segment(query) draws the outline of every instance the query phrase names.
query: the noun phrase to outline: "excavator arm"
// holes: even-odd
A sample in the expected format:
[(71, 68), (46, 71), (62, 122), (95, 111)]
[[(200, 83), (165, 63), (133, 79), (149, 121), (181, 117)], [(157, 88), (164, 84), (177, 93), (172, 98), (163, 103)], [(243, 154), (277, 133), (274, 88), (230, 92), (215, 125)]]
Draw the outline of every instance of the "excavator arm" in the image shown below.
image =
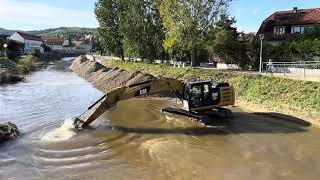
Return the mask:
[(123, 87), (117, 88), (109, 92), (88, 108), (83, 114), (76, 118), (74, 124), (76, 128), (83, 128), (88, 126), (95, 120), (105, 112), (105, 111), (113, 109), (119, 101), (134, 98), (147, 96), (170, 91), (174, 94), (180, 99), (182, 99), (183, 92), (185, 84), (182, 82), (175, 79), (169, 78), (165, 78), (167, 79), (152, 80), (131, 85)]

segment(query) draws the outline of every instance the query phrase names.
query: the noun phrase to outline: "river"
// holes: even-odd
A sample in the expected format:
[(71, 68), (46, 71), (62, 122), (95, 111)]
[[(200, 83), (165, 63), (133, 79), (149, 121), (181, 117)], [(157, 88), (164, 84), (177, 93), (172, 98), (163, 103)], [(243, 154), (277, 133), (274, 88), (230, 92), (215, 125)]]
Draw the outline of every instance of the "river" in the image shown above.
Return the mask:
[(73, 130), (70, 118), (80, 115), (92, 103), (103, 95), (87, 82), (65, 68), (64, 63), (60, 62), (28, 75), (25, 81), (17, 84), (0, 86), (0, 122), (11, 121), (17, 125), (23, 133), (20, 139), (0, 144), (0, 179), (151, 179), (155, 180), (170, 179), (236, 179), (240, 180), (255, 179), (319, 179), (320, 175), (320, 130), (309, 126), (300, 120), (296, 123), (289, 122), (284, 118), (266, 113), (247, 113), (238, 108), (232, 108), (234, 115), (233, 120), (218, 121), (214, 127), (204, 127), (197, 123), (180, 116), (161, 113), (161, 109), (175, 104), (175, 99), (137, 99), (120, 102), (116, 110), (107, 112), (96, 121), (89, 130)]

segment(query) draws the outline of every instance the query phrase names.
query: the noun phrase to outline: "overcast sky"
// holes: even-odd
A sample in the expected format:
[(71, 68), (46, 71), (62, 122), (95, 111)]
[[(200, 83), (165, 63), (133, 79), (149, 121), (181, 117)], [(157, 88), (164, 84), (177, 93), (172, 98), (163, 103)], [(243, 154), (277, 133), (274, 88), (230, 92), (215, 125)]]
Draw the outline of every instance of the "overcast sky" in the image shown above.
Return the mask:
[[(94, 4), (95, 0), (18, 0), (0, 0), (0, 27), (15, 30), (35, 30), (59, 27), (97, 27), (98, 23), (95, 18), (94, 12)], [(264, 19), (276, 11), (291, 9), (296, 6), (300, 8), (307, 8), (320, 7), (320, 0), (233, 0), (230, 10), (230, 14), (236, 17), (237, 22), (236, 25), (240, 31), (251, 32), (256, 32)]]

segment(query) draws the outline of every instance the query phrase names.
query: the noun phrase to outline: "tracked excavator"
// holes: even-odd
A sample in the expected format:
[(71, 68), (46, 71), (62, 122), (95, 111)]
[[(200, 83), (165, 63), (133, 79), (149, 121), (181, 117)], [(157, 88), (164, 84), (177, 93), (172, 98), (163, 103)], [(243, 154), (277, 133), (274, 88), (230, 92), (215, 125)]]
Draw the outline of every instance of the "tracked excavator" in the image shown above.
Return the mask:
[(152, 80), (131, 85), (114, 89), (102, 97), (96, 102), (88, 108), (89, 109), (75, 119), (74, 124), (75, 128), (84, 128), (89, 126), (89, 125), (106, 111), (115, 109), (118, 102), (124, 100), (135, 98), (144, 97), (164, 92), (171, 92), (182, 102), (183, 108), (179, 109), (173, 108), (165, 108), (163, 111), (195, 118), (200, 118), (214, 110), (224, 111), (227, 117), (231, 115), (229, 110), (222, 107), (235, 105), (235, 93), (234, 88), (227, 83), (220, 83), (209, 81), (197, 81), (185, 83), (172, 78), (167, 78), (165, 79)]

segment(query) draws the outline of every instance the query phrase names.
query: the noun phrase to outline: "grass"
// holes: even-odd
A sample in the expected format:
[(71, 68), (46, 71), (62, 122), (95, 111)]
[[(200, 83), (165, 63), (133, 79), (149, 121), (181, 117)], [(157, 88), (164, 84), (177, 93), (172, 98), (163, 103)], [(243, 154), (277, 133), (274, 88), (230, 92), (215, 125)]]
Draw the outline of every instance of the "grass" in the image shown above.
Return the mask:
[(36, 64), (39, 60), (40, 59), (30, 56), (24, 56), (26, 57), (21, 57), (17, 59), (17, 62), (10, 60), (4, 57), (0, 58), (0, 63), (2, 66), (3, 64), (5, 68), (1, 70), (0, 75), (0, 84), (11, 83), (14, 75), (24, 75), (28, 73), (36, 68)]
[(277, 77), (271, 77), (255, 75), (225, 72), (221, 72), (212, 70), (194, 69), (189, 67), (183, 68), (176, 68), (166, 65), (147, 64), (143, 63), (130, 62), (116, 61), (112, 60), (107, 62), (107, 66), (118, 67), (128, 71), (137, 70), (151, 74), (157, 77), (171, 77), (183, 80), (193, 80), (197, 79), (206, 80), (213, 80), (222, 82), (228, 82), (235, 87), (238, 101), (239, 100), (245, 101), (266, 107), (275, 110), (290, 111), (294, 114), (299, 114), (299, 112), (305, 116), (311, 117), (313, 113), (319, 114), (320, 110), (320, 82), (313, 82), (294, 80)]
[(30, 56), (20, 57), (18, 60), (19, 65), (25, 66), (26, 67), (30, 67), (34, 66), (35, 63), (39, 62), (39, 58), (34, 57), (29, 55)]

